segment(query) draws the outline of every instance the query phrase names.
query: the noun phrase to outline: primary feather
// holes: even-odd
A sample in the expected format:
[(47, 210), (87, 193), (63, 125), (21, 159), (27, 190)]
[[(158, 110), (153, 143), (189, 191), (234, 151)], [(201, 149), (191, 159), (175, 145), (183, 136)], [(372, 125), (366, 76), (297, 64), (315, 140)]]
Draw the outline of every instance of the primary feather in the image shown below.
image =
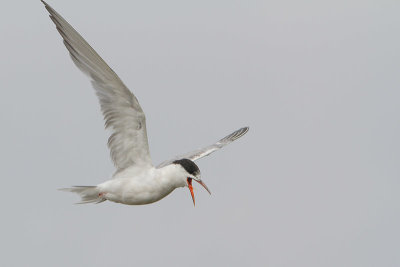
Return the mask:
[(108, 141), (111, 157), (118, 171), (122, 170), (135, 165), (152, 166), (149, 149), (147, 136), (145, 115), (137, 99), (123, 83), (117, 75), (96, 52), (67, 21), (63, 18), (50, 6), (46, 2), (42, 1), (50, 14), (50, 17), (61, 35), (73, 61), (79, 69), (91, 78), (93, 86), (99, 99), (102, 112), (104, 116), (106, 128), (110, 128), (112, 133)]
[(193, 161), (197, 160), (210, 154), (218, 150), (232, 142), (241, 137), (248, 132), (249, 128), (250, 127), (243, 127), (226, 136), (215, 143), (206, 147), (198, 149), (188, 153), (177, 156), (174, 158), (170, 160), (165, 161), (158, 165), (157, 168), (161, 168), (170, 164), (176, 160), (183, 159), (189, 159)]

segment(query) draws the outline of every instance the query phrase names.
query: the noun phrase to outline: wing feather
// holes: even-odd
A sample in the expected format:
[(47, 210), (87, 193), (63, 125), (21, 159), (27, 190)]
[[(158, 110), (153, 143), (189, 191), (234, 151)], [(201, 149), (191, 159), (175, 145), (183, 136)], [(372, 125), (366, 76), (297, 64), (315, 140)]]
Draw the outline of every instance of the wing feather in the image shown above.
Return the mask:
[(172, 163), (173, 161), (186, 158), (191, 160), (194, 161), (209, 155), (210, 154), (220, 149), (225, 146), (241, 137), (248, 132), (249, 128), (250, 127), (243, 127), (226, 136), (215, 143), (206, 147), (197, 150), (184, 154), (178, 156), (170, 160), (163, 162), (156, 167), (160, 168), (168, 165)]
[(123, 83), (117, 75), (97, 53), (69, 23), (49, 5), (46, 2), (42, 1), (49, 13), (52, 20), (63, 39), (64, 44), (69, 52), (72, 60), (79, 69), (91, 78), (92, 85), (96, 92), (105, 121), (105, 127), (111, 129), (112, 133), (108, 141), (111, 157), (117, 169), (121, 170), (134, 165), (141, 165), (152, 166), (148, 144), (145, 115), (137, 99)]

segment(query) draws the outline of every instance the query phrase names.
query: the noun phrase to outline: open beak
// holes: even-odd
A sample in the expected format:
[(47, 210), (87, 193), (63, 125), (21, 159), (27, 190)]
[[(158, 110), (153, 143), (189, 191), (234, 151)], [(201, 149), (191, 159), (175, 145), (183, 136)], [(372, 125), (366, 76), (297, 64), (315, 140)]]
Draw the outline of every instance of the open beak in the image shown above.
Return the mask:
[[(193, 179), (189, 177), (187, 179), (188, 186), (192, 197), (193, 203), (195, 206), (195, 198), (193, 190), (192, 181)], [(203, 181), (199, 180), (196, 180), (199, 184), (203, 186), (209, 193), (210, 195), (211, 193), (210, 191)]]

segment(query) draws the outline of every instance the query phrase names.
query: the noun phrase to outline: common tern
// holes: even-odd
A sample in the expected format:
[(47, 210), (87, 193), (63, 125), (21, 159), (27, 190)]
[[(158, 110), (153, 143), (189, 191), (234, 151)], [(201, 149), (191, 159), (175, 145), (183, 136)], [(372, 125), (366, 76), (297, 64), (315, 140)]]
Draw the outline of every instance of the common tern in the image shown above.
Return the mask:
[(145, 115), (137, 99), (125, 85), (117, 75), (97, 53), (69, 23), (47, 3), (42, 0), (43, 3), (62, 38), (65, 45), (73, 61), (78, 68), (89, 77), (99, 99), (100, 105), (105, 121), (105, 127), (111, 130), (111, 135), (108, 140), (108, 145), (111, 157), (117, 170), (111, 179), (96, 186), (76, 186), (60, 190), (78, 193), (82, 200), (78, 203), (100, 203), (107, 200), (128, 205), (139, 205), (153, 203), (163, 198), (179, 187), (188, 187), (195, 205), (195, 200), (192, 183), (193, 180), (200, 184), (211, 194), (210, 190), (202, 180), (199, 167), (193, 162), (206, 156), (232, 142), (247, 133), (249, 127), (244, 127), (228, 135), (212, 145), (187, 153), (166, 161), (155, 167), (152, 163), (148, 144)]

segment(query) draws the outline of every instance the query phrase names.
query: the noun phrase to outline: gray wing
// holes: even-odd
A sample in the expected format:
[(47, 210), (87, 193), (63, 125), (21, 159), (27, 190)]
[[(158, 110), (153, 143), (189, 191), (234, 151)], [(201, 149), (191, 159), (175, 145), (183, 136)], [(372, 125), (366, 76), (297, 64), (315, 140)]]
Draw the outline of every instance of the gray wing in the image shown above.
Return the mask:
[(163, 162), (156, 167), (160, 168), (170, 164), (174, 161), (177, 160), (185, 158), (194, 161), (209, 155), (210, 154), (217, 150), (218, 150), (232, 142), (241, 137), (248, 132), (249, 128), (250, 127), (244, 127), (240, 129), (239, 129), (223, 138), (217, 142), (209, 146), (190, 152), (176, 157), (170, 160)]
[(46, 2), (42, 1), (49, 13), (52, 20), (63, 39), (65, 45), (68, 50), (73, 61), (80, 70), (90, 77), (93, 86), (99, 99), (101, 108), (105, 121), (105, 127), (111, 129), (112, 133), (108, 141), (111, 157), (117, 169), (121, 170), (134, 165), (152, 166), (149, 150), (146, 128), (145, 115), (136, 97), (133, 95), (116, 74), (96, 52), (67, 21), (50, 6)]

